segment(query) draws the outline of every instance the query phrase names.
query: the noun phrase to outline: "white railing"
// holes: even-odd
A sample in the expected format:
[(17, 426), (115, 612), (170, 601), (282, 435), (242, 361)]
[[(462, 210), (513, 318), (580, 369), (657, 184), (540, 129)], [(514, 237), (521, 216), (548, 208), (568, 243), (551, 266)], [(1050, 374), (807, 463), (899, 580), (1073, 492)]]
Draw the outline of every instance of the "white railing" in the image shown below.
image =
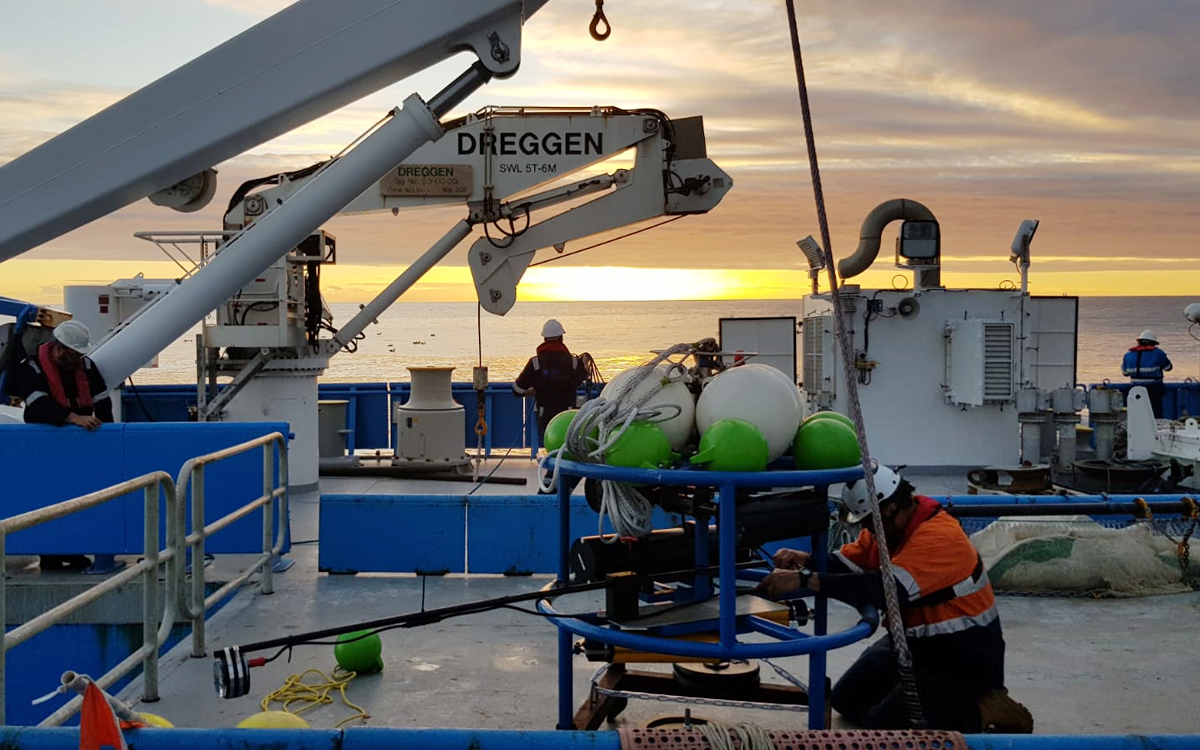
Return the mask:
[[(95, 681), (100, 688), (108, 688), (142, 664), (143, 702), (158, 701), (158, 655), (179, 613), (191, 621), (193, 632), (193, 656), (204, 656), (204, 617), (208, 609), (261, 569), (261, 586), (264, 593), (272, 593), (272, 565), (285, 542), (287, 511), (287, 451), (285, 438), (277, 432), (189, 460), (182, 467), (177, 481), (161, 470), (80, 497), (0, 520), (0, 571), (6, 562), (6, 536), (97, 506), (142, 488), (145, 494), (143, 559), (5, 634), (0, 651), (0, 726), (5, 723), (5, 680), (7, 652), (126, 583), (141, 576), (143, 587), (143, 645)], [(204, 594), (204, 539), (262, 507), (263, 511), (263, 553), (235, 579), (206, 598)], [(211, 524), (204, 525), (204, 469), (207, 465), (259, 447), (263, 449), (262, 495)], [(38, 725), (54, 727), (77, 713), (83, 698), (78, 695)], [(160, 494), (166, 496), (167, 538), (165, 547), (159, 548)], [(6, 623), (6, 583), (0, 575), (0, 624)], [(191, 488), (193, 533), (186, 535), (187, 489)], [(160, 602), (157, 568), (166, 564), (165, 592)], [(186, 586), (188, 549), (193, 559), (191, 588)]]
[[(286, 477), (289, 471), (285, 438), (277, 432), (228, 448), (191, 459), (184, 463), (177, 480), (177, 490), (180, 499), (177, 520), (179, 537), (185, 536), (185, 498), (189, 483), (192, 491), (192, 533), (186, 536), (183, 543), (190, 549), (193, 562), (190, 597), (182, 581), (177, 591), (179, 611), (192, 622), (192, 657), (205, 657), (205, 613), (233, 590), (242, 585), (257, 571), (261, 570), (260, 587), (263, 594), (273, 594), (273, 562), (282, 551), (285, 540), (288, 514)], [(263, 447), (262, 495), (207, 526), (204, 522), (204, 483), (206, 466), (259, 446)], [(237, 577), (205, 597), (205, 539), (261, 507), (263, 509), (262, 554)], [(273, 522), (274, 500), (279, 500), (278, 522)], [(280, 477), (280, 486), (275, 486), (275, 478)], [(278, 464), (273, 460), (278, 455)]]

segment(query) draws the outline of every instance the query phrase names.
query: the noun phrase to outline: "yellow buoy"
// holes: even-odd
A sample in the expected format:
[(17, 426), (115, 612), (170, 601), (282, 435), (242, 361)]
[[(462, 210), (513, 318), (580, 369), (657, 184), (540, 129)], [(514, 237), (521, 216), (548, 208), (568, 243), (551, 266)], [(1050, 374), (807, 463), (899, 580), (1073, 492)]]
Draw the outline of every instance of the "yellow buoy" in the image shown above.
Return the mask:
[(302, 718), (294, 714), (283, 711), (264, 711), (246, 718), (237, 724), (237, 728), (259, 728), (282, 729), (310, 728), (309, 724)]

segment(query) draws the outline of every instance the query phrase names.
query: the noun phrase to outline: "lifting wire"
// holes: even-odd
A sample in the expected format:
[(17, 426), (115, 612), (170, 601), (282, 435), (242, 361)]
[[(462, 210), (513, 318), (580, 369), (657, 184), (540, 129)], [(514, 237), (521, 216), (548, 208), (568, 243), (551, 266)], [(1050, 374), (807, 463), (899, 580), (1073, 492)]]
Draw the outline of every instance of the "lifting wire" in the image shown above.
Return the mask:
[[(613, 238), (592, 244), (583, 248), (554, 256), (538, 262), (530, 263), (528, 267), (538, 266), (552, 262), (630, 237), (643, 232), (651, 230), (678, 220), (684, 218), (685, 214), (681, 214), (657, 223), (650, 226), (641, 228)], [(521, 254), (517, 252), (514, 257)]]
[(826, 267), (835, 311), (835, 331), (840, 347), (850, 415), (860, 444), (864, 477), (872, 511), (873, 530), (879, 553), (880, 567), (887, 612), (887, 623), (893, 646), (904, 699), (912, 728), (923, 729), (926, 725), (898, 601), (895, 579), (891, 571), (891, 562), (874, 482), (874, 466), (869, 453), (854, 370), (853, 342), (847, 336), (847, 312), (839, 290), (823, 193), (802, 58), (794, 0), (785, 0), (809, 163)]
[[(484, 390), (477, 388), (477, 420), (474, 430), (477, 437), (477, 452), (472, 462), (473, 472), (472, 481), (477, 483), (473, 490), (478, 489), (480, 468), (483, 462), (483, 442), (488, 430), (488, 425), (486, 421), (486, 402)], [(482, 305), (477, 302), (477, 327), (478, 361), (477, 372), (483, 368), (482, 343), (482, 319), (481, 315)]]

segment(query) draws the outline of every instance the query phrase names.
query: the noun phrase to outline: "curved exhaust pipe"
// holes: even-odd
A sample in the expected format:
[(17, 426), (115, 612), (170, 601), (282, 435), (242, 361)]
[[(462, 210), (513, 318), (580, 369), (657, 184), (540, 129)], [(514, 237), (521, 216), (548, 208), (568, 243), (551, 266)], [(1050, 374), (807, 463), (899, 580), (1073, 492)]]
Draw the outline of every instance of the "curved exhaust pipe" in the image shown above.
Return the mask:
[(884, 229), (891, 221), (900, 220), (937, 221), (929, 209), (919, 202), (907, 199), (892, 199), (877, 206), (865, 218), (860, 230), (860, 242), (854, 254), (839, 261), (837, 268), (840, 276), (844, 279), (858, 275), (867, 270), (877, 257), (881, 243), (881, 236)]

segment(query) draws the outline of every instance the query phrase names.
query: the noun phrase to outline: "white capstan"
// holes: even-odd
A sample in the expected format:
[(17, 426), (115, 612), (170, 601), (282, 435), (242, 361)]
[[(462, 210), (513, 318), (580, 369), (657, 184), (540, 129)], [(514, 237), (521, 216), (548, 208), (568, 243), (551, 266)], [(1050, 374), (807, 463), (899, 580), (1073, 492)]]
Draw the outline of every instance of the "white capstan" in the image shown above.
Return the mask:
[(553, 338), (563, 336), (565, 332), (561, 324), (555, 319), (549, 319), (544, 325), (541, 334), (543, 338)]
[[(852, 523), (857, 523), (872, 514), (872, 507), (868, 497), (867, 486), (865, 479), (860, 479), (847, 483), (844, 487), (841, 498), (841, 502), (848, 512), (847, 518)], [(891, 497), (900, 485), (901, 478), (899, 474), (886, 466), (876, 464), (874, 472), (874, 482), (878, 504)]]
[(81, 354), (86, 354), (91, 350), (90, 331), (84, 323), (74, 320), (67, 320), (55, 327), (53, 332), (56, 340), (64, 346)]

